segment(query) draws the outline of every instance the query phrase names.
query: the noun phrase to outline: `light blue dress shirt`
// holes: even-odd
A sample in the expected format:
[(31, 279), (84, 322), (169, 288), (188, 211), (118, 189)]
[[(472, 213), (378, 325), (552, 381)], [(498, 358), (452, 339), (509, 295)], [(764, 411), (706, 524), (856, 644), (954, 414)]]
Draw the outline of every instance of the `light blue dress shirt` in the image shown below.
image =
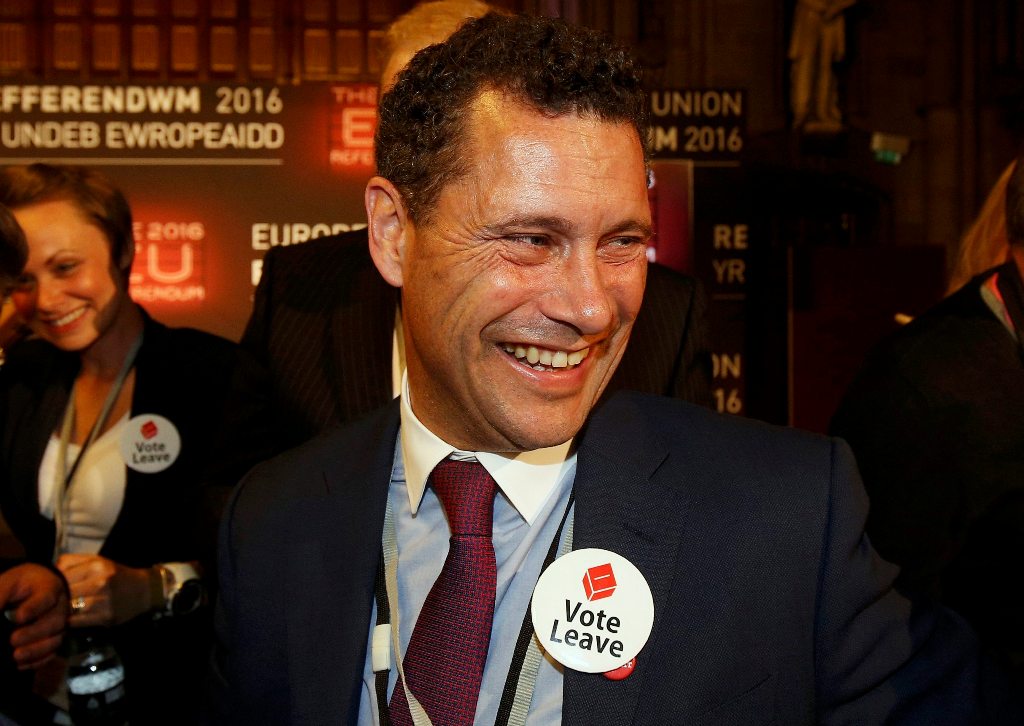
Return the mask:
[[(495, 500), (493, 534), (497, 568), (495, 615), (476, 716), (477, 724), (494, 724), (519, 632), (546, 555), (567, 507), (575, 471), (575, 457), (565, 445), (541, 452), (532, 452), (514, 458), (482, 453), (477, 457), (497, 481), (500, 491)], [(475, 456), (472, 452), (458, 452), (433, 435), (412, 415), (407, 387), (402, 394), (402, 429), (396, 447), (389, 492), (389, 505), (393, 511), (398, 551), (397, 581), (400, 619), (399, 640), (403, 654), (408, 646), (418, 615), (447, 555), (450, 533), (443, 507), (431, 488), (423, 487), (426, 477), (435, 464), (453, 452), (456, 458)], [(527, 723), (532, 726), (561, 724), (562, 668), (546, 657), (541, 662)], [(367, 636), (367, 653), (360, 699), (359, 725), (379, 724), (375, 679), (369, 654), (376, 614), (374, 607)], [(398, 678), (394, 653), (389, 679), (389, 700)], [(411, 479), (406, 482), (407, 468)]]

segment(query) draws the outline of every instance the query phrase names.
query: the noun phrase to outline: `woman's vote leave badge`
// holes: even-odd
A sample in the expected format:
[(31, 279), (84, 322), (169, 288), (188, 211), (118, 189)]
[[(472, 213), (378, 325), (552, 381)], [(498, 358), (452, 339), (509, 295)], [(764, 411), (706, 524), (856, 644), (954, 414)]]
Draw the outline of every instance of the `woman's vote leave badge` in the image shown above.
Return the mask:
[(650, 589), (642, 573), (625, 558), (607, 550), (591, 548), (569, 552), (556, 560), (542, 573), (533, 594), (531, 610), (533, 625), (540, 644), (549, 655), (566, 667), (589, 673), (603, 673), (620, 668), (636, 656), (647, 642), (653, 626), (654, 606)]
[(172, 465), (180, 455), (181, 441), (178, 430), (171, 421), (157, 414), (143, 414), (130, 418), (120, 441), (120, 452), (127, 466), (142, 473), (155, 473), (163, 471)]

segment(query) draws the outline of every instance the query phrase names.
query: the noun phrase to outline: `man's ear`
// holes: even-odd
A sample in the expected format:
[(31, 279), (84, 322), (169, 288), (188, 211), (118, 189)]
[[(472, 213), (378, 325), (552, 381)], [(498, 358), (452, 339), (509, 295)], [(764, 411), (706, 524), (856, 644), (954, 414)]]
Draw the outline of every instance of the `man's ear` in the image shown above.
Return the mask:
[(396, 287), (400, 287), (404, 284), (402, 270), (407, 240), (411, 239), (415, 231), (401, 196), (396, 187), (388, 180), (378, 175), (369, 180), (365, 192), (364, 200), (367, 214), (369, 246), (371, 256), (379, 272), (388, 283)]

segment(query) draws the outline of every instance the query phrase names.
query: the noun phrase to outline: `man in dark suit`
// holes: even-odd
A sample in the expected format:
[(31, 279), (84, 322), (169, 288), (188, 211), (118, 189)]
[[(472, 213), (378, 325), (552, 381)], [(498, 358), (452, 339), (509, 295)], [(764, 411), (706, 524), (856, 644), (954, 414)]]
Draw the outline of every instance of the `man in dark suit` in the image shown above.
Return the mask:
[[(399, 292), (381, 279), (370, 259), (365, 228), (292, 246), (272, 248), (265, 256), (251, 316), (240, 342), (271, 371), (276, 405), (296, 444), (329, 427), (360, 417), (391, 401), (405, 362), (393, 347)], [(671, 396), (709, 406), (711, 361), (706, 324), (706, 300), (697, 280), (657, 264), (650, 265), (644, 300), (626, 353), (607, 390), (626, 389)], [(491, 8), (479, 0), (445, 0), (421, 3), (394, 22), (385, 35), (381, 89), (386, 92), (401, 69), (418, 49), (445, 39), (467, 18), (483, 16)]]
[(1024, 165), (1018, 164), (1006, 188), (1006, 226), (1011, 245), (1011, 260), (981, 274), (877, 347), (844, 397), (831, 425), (831, 432), (848, 440), (858, 460), (872, 505), (866, 529), (881, 555), (902, 567), (899, 586), (939, 599), (969, 619), (987, 645), (996, 650), (1024, 688), (1024, 579), (1017, 573), (1024, 546), (1024, 349), (1021, 338), (1024, 322)]
[[(651, 221), (645, 182), (646, 98), (635, 62), (601, 35), (547, 18), (487, 16), (418, 54), (382, 102), (376, 146), (378, 169), (366, 192), (371, 255), (384, 280), (402, 289), (402, 330), (407, 369), (400, 400), (255, 469), (237, 489), (222, 525), (217, 649), (212, 677), (210, 721), (245, 723), (570, 723), (609, 724), (1016, 723), (1021, 715), (996, 692), (981, 704), (984, 668), (967, 627), (946, 611), (918, 611), (889, 588), (895, 571), (878, 559), (862, 534), (866, 505), (848, 450), (841, 443), (717, 414), (670, 398), (623, 392), (598, 403), (625, 348), (643, 296)], [(545, 602), (559, 610), (565, 597), (565, 623), (533, 627)], [(567, 566), (570, 577), (546, 577)]]

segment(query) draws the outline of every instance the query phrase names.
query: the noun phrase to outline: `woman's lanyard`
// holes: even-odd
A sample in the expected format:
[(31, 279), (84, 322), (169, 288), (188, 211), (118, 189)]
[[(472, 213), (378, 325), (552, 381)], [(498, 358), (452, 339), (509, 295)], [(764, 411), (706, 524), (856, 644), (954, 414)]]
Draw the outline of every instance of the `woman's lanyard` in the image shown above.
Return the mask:
[(73, 384), (61, 427), (53, 498), (54, 504), (53, 508), (56, 533), (53, 557), (54, 563), (63, 552), (66, 542), (65, 518), (67, 502), (67, 493), (89, 446), (93, 444), (106, 422), (124, 386), (142, 342), (141, 333), (132, 344), (97, 417), (77, 456), (68, 469), (67, 462), (68, 452), (75, 415), (75, 384)]
[[(375, 686), (380, 726), (390, 726), (387, 693), (390, 670), (390, 653), (396, 653), (395, 661), (401, 679), (400, 684), (405, 687), (411, 714), (415, 726), (431, 726), (431, 721), (409, 689), (404, 675), (399, 640), (400, 613), (391, 605), (397, 602), (397, 543), (393, 515), (389, 501), (386, 509), (381, 558), (375, 582), (375, 596), (377, 613), (371, 648), (371, 660), (375, 676)], [(523, 620), (504, 687), (495, 722), (495, 726), (524, 726), (531, 703), (542, 656), (537, 640), (533, 635), (532, 620), (528, 604)], [(558, 557), (572, 549), (574, 491), (570, 491), (569, 499), (542, 566), (541, 573)], [(565, 537), (560, 548), (558, 544), (564, 529)]]

